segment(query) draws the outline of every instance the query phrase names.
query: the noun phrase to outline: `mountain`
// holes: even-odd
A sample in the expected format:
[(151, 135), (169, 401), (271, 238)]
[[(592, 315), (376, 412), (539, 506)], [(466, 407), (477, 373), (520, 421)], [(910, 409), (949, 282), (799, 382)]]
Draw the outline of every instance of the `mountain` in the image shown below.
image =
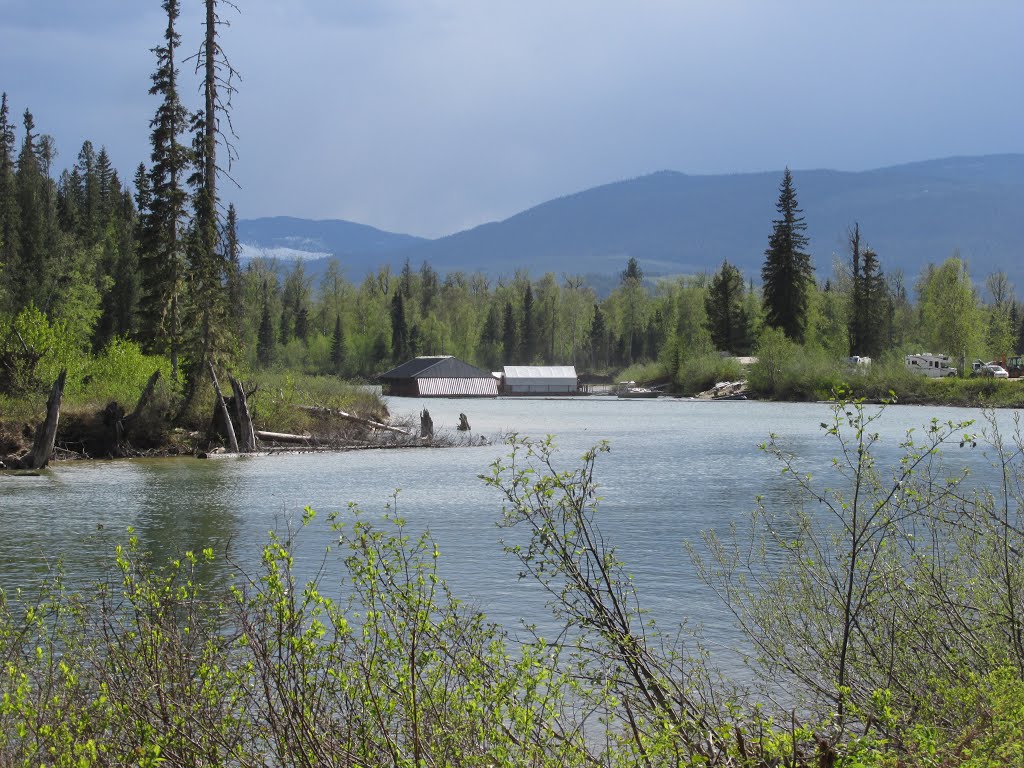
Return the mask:
[[(727, 175), (701, 176), (665, 171), (582, 191), (538, 205), (509, 218), (431, 241), (391, 234), (347, 222), (308, 222), (296, 219), (262, 219), (261, 229), (242, 221), (241, 240), (258, 244), (315, 242), (342, 259), (351, 279), (386, 262), (399, 269), (407, 258), (415, 267), (427, 260), (438, 272), (480, 270), (492, 275), (510, 274), (521, 267), (538, 276), (542, 272), (608, 274), (621, 271), (630, 256), (637, 258), (647, 275), (713, 272), (727, 259), (757, 281), (771, 228), (782, 171)], [(910, 282), (928, 262), (938, 263), (957, 251), (968, 261), (973, 278), (980, 283), (988, 273), (1002, 268), (1024, 290), (1024, 216), (1024, 154), (939, 159), (861, 172), (810, 170), (793, 172), (798, 198), (808, 225), (812, 256), (820, 278), (831, 274), (834, 254), (845, 257), (847, 229), (859, 222), (863, 243), (878, 252), (884, 271), (902, 269)]]
[(269, 255), (283, 258), (336, 256), (340, 258), (357, 255), (361, 258), (369, 258), (386, 254), (426, 242), (423, 238), (386, 232), (370, 226), (342, 220), (312, 220), (281, 216), (239, 220), (238, 225), (238, 238), (245, 248), (248, 256)]

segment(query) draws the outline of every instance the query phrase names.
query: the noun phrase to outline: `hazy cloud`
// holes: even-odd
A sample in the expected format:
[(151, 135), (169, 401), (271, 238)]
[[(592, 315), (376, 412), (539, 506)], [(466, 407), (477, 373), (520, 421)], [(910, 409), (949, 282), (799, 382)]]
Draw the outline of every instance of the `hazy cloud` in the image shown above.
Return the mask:
[[(345, 218), (396, 231), (432, 236), (508, 215), (547, 199), (605, 182), (668, 168), (694, 174), (816, 167), (859, 169), (947, 155), (1024, 151), (1023, 108), (1017, 92), (1024, 64), (1019, 52), (1024, 5), (1016, 1), (966, 3), (943, 0), (841, 4), (804, 1), (715, 0), (616, 2), (609, 0), (492, 0), (481, 2), (446, 0), (238, 0), (239, 14), (224, 6), (223, 46), (243, 78), (235, 105), (241, 190), (229, 191), (243, 217), (280, 214), (321, 218)], [(8, 91), (14, 113), (31, 108), (40, 129), (55, 136), (65, 165), (85, 138), (108, 146), (123, 175), (148, 156), (148, 123), (156, 104), (146, 93), (164, 21), (158, 1), (0, 0), (0, 90)], [(180, 23), (186, 54), (199, 46), (201, 2), (190, 0)]]

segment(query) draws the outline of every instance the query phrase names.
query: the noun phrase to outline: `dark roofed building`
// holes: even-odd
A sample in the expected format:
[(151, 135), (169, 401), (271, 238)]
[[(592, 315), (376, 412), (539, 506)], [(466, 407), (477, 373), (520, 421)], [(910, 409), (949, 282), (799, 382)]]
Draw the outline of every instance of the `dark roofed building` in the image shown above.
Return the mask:
[(498, 396), (497, 381), (492, 374), (451, 356), (429, 356), (415, 358), (379, 376), (385, 395), (417, 397), (494, 397)]

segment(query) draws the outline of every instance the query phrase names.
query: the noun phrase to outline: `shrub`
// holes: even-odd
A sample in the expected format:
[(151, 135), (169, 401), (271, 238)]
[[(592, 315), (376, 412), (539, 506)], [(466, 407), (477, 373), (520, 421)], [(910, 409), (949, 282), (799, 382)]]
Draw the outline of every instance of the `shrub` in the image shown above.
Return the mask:
[(706, 391), (718, 383), (727, 381), (734, 382), (745, 378), (745, 371), (736, 358), (722, 356), (717, 353), (705, 353), (683, 360), (676, 375), (676, 385), (684, 395), (693, 395)]

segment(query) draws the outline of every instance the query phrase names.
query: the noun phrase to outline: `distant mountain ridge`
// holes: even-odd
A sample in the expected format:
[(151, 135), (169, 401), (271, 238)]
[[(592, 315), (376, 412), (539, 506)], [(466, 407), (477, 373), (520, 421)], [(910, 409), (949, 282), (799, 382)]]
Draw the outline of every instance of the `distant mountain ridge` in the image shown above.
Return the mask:
[[(629, 257), (636, 257), (648, 275), (714, 272), (726, 258), (757, 282), (775, 210), (781, 171), (701, 176), (666, 171), (607, 184), (548, 201), (505, 219), (430, 241), (342, 221), (313, 221), (281, 217), (240, 221), (240, 241), (254, 247), (290, 247), (308, 243), (310, 253), (329, 253), (339, 258), (351, 280), (387, 262), (397, 269), (408, 259), (416, 268), (425, 260), (441, 273), (458, 270), (507, 275), (522, 267), (537, 276), (545, 272), (602, 274), (621, 271)], [(902, 269), (910, 282), (928, 262), (938, 263), (957, 251), (968, 261), (974, 279), (980, 283), (989, 272), (1002, 269), (1024, 290), (1024, 154), (954, 157), (857, 172), (793, 170), (799, 203), (806, 219), (815, 266), (821, 279), (831, 274), (833, 254), (846, 257), (846, 232), (858, 222), (864, 243), (878, 252), (884, 271)]]

